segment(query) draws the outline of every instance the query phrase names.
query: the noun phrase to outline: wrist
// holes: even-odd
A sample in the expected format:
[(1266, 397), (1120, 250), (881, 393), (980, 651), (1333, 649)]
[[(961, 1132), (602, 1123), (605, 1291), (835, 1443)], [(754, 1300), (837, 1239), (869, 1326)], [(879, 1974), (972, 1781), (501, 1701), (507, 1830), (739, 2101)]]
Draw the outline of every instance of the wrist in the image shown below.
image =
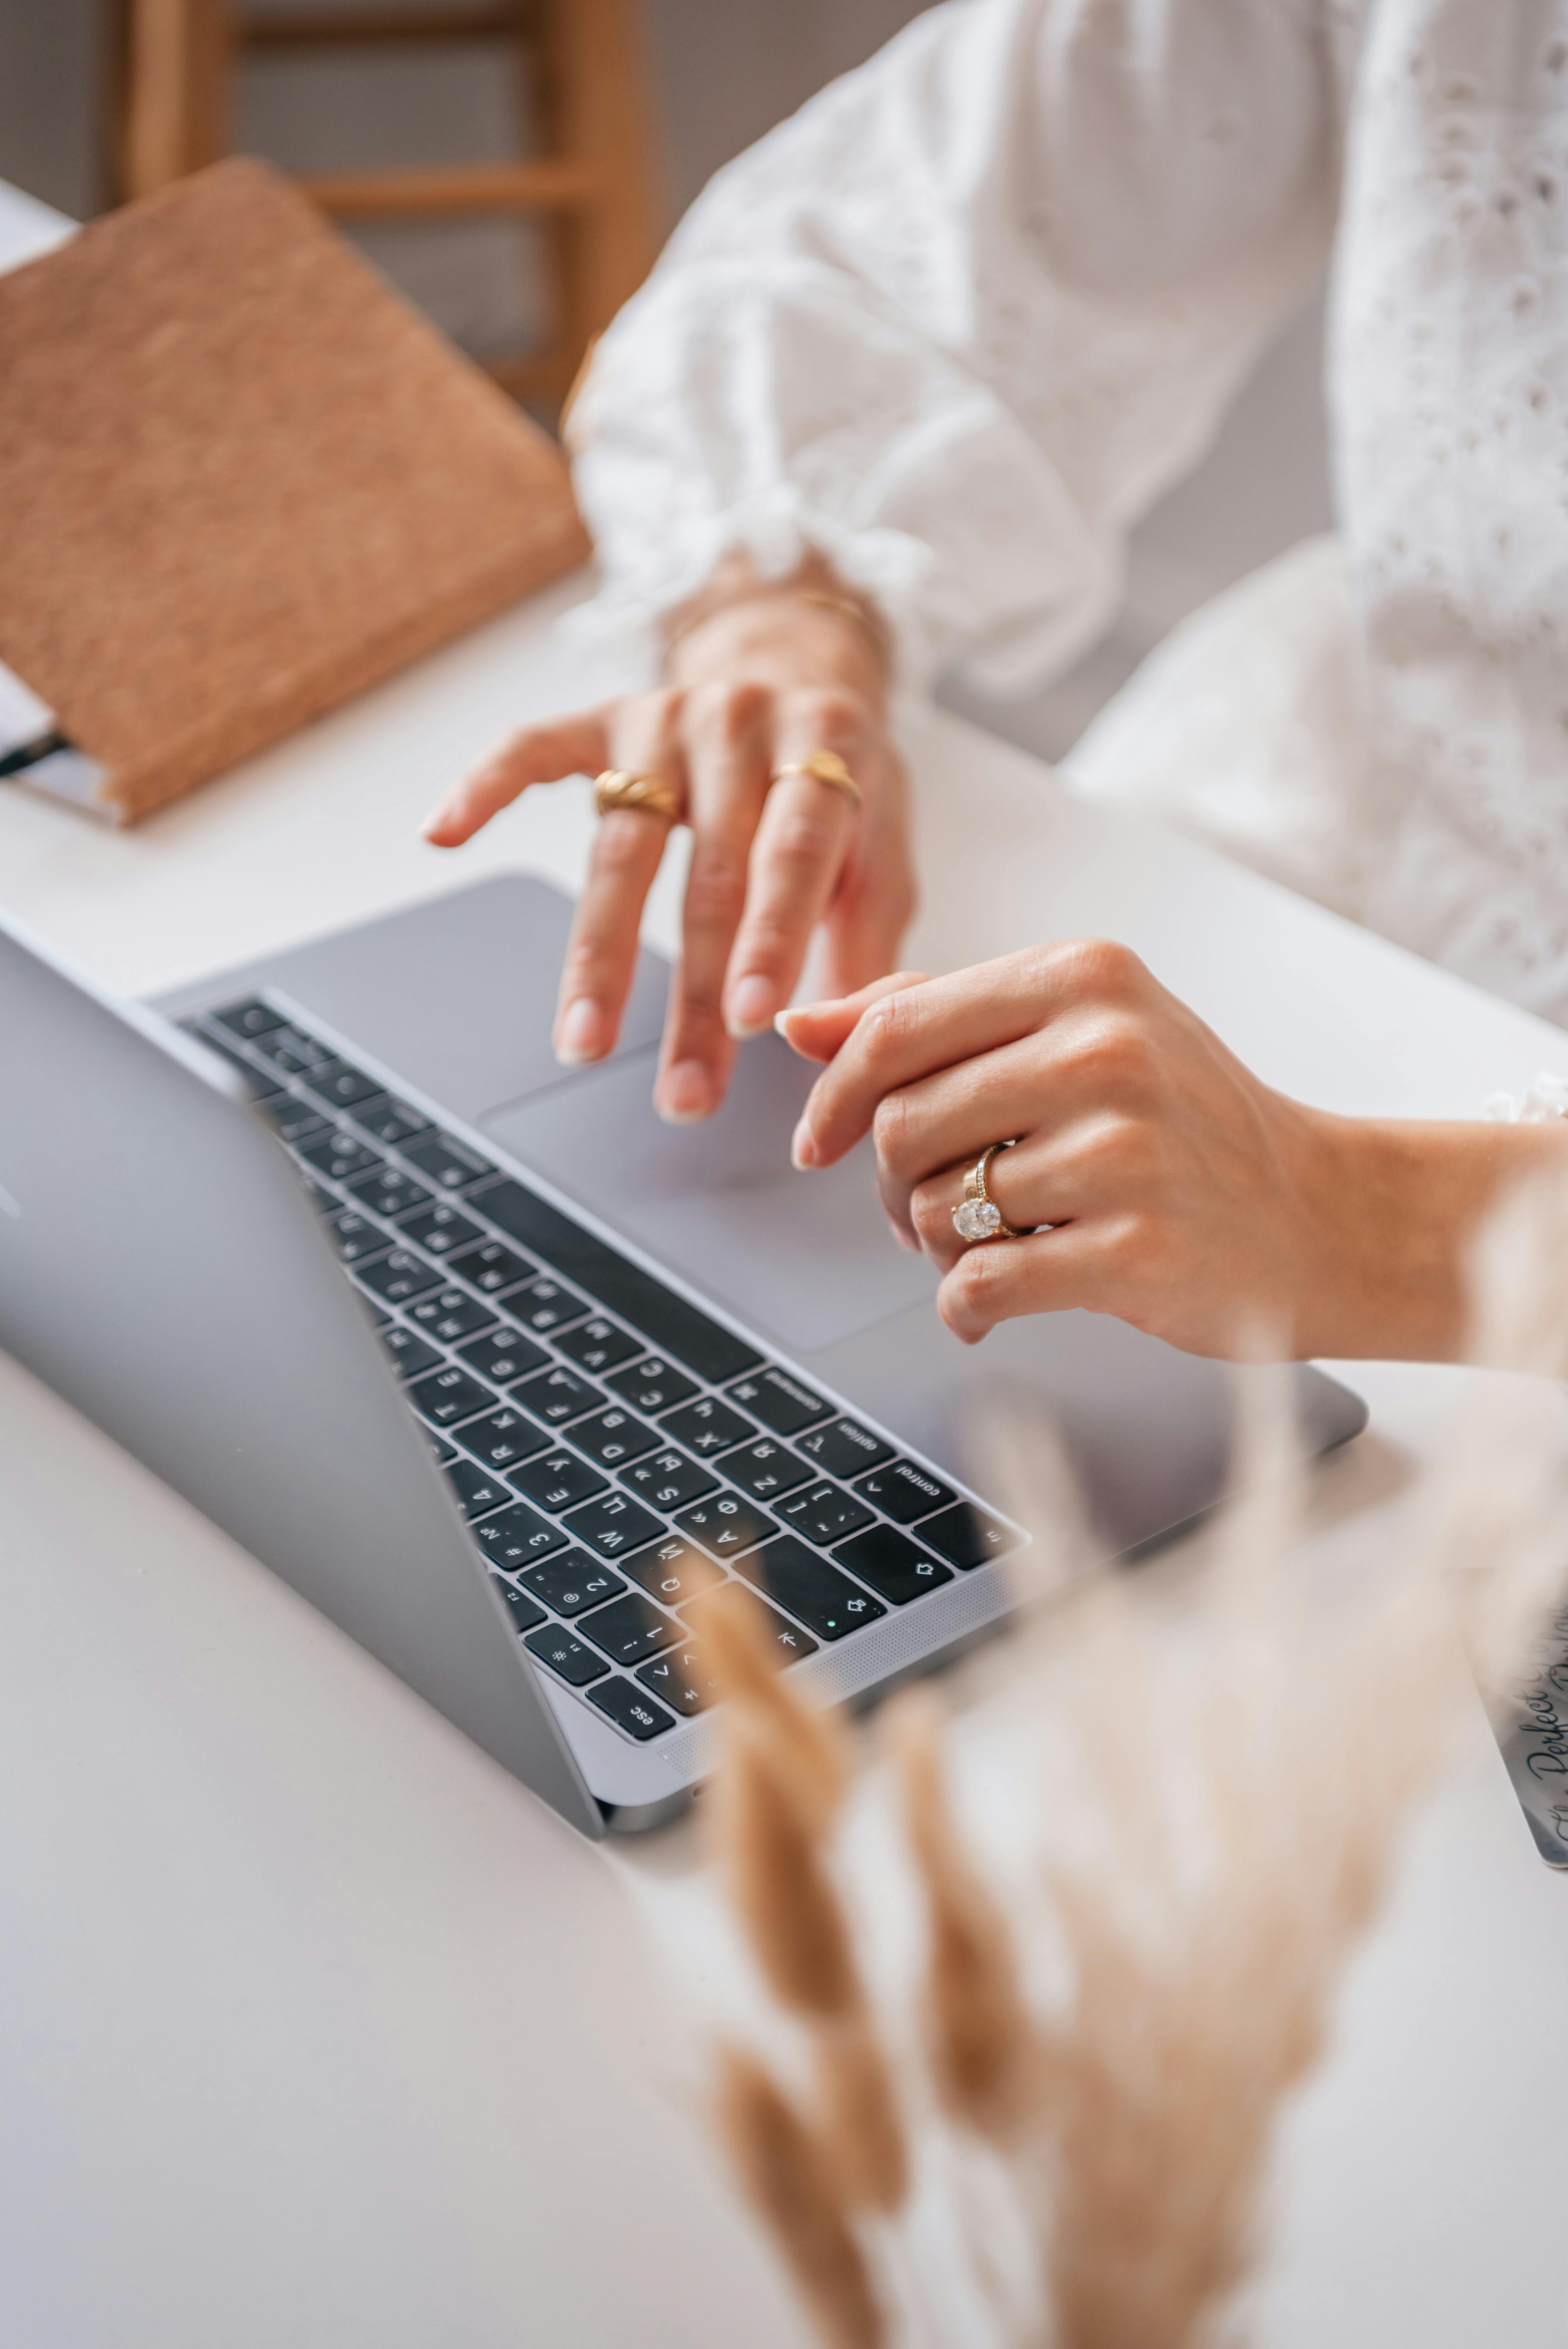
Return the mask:
[(1470, 1256), (1480, 1227), (1512, 1186), (1541, 1168), (1568, 1169), (1568, 1128), (1557, 1125), (1501, 1126), (1481, 1123), (1349, 1119), (1304, 1111), (1304, 1187), (1312, 1235), (1298, 1286), (1297, 1351), (1331, 1357), (1446, 1361), (1465, 1360), (1471, 1333)]

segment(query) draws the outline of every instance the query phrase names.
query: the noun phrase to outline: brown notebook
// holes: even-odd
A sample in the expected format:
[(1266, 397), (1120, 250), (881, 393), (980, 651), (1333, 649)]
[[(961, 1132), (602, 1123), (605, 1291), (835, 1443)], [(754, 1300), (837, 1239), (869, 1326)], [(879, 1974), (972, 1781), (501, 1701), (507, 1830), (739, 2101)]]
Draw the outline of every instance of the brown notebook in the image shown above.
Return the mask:
[(230, 160), (91, 225), (61, 248), (0, 278), (0, 661), (52, 711), (54, 727), (82, 753), (106, 812), (132, 822), (582, 561), (589, 549), (555, 446), (373, 272), (286, 180), (259, 161)]

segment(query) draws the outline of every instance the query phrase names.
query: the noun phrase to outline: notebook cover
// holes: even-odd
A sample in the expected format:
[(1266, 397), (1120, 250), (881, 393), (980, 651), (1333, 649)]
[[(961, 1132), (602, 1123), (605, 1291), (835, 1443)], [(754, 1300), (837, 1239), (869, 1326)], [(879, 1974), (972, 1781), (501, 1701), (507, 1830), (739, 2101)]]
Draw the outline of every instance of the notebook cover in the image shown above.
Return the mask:
[(56, 715), (61, 731), (103, 770), (100, 794), (108, 813), (133, 822), (583, 560), (589, 550), (559, 451), (493, 384), (386, 285), (285, 178), (256, 160), (234, 158), (95, 222), (61, 248), (0, 278), (0, 657)]

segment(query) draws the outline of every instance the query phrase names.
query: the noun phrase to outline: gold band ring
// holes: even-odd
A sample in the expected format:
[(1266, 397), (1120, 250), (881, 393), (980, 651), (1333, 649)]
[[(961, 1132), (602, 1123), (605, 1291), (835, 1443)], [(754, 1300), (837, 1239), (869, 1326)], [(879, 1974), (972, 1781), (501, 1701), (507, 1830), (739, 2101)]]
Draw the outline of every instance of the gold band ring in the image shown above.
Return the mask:
[(826, 749), (814, 751), (803, 761), (788, 764), (777, 770), (772, 778), (774, 783), (789, 777), (799, 776), (822, 783), (844, 795), (857, 810), (861, 804), (862, 795), (859, 786), (841, 757)]
[(967, 1242), (975, 1243), (994, 1238), (1024, 1236), (1007, 1223), (987, 1192), (986, 1173), (992, 1160), (1002, 1150), (1013, 1146), (1009, 1141), (989, 1144), (965, 1175), (963, 1201), (953, 1209), (952, 1220), (957, 1234)]
[(645, 813), (674, 825), (681, 820), (681, 802), (673, 788), (658, 776), (608, 769), (599, 774), (595, 782), (595, 806), (601, 819), (613, 811), (626, 809)]

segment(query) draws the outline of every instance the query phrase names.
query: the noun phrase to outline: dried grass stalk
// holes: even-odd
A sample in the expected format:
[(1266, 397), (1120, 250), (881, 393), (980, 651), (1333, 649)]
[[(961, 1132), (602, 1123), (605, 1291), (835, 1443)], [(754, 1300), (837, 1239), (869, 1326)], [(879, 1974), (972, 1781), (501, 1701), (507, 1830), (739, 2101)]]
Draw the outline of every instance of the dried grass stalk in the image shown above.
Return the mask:
[(867, 2263), (821, 2145), (762, 2063), (747, 2052), (727, 2046), (719, 2050), (716, 2116), (748, 2199), (775, 2238), (825, 2340), (835, 2349), (882, 2349), (888, 2335)]
[(853, 2209), (892, 2213), (903, 2203), (910, 2189), (910, 2166), (906, 2137), (889, 2062), (864, 2006), (844, 2022), (823, 2025), (816, 2039), (816, 2071), (824, 2146), (845, 2198)]
[(1039, 2092), (1040, 2045), (1024, 1996), (1013, 1932), (1006, 1913), (964, 1853), (950, 1802), (941, 1747), (944, 1713), (932, 1692), (913, 1689), (892, 1700), (885, 1711), (884, 1733), (898, 1776), (905, 1830), (925, 1895), (929, 1943), (923, 2019), (929, 2065), (941, 2105), (954, 2121), (1003, 2145), (1016, 2137)]
[(844, 2021), (858, 2012), (861, 1998), (846, 1916), (810, 1825), (790, 1789), (789, 1775), (793, 1758), (774, 1717), (744, 1718), (734, 1702), (726, 1730), (726, 1763), (714, 1783), (713, 1813), (716, 1848), (733, 1905), (770, 1987), (786, 2009), (814, 2020)]
[(786, 1769), (786, 1784), (813, 1835), (824, 1834), (840, 1809), (851, 1776), (848, 1738), (837, 1716), (807, 1704), (783, 1675), (758, 1601), (735, 1583), (707, 1592), (693, 1618), (723, 1696), (755, 1726), (772, 1729), (774, 1747)]

